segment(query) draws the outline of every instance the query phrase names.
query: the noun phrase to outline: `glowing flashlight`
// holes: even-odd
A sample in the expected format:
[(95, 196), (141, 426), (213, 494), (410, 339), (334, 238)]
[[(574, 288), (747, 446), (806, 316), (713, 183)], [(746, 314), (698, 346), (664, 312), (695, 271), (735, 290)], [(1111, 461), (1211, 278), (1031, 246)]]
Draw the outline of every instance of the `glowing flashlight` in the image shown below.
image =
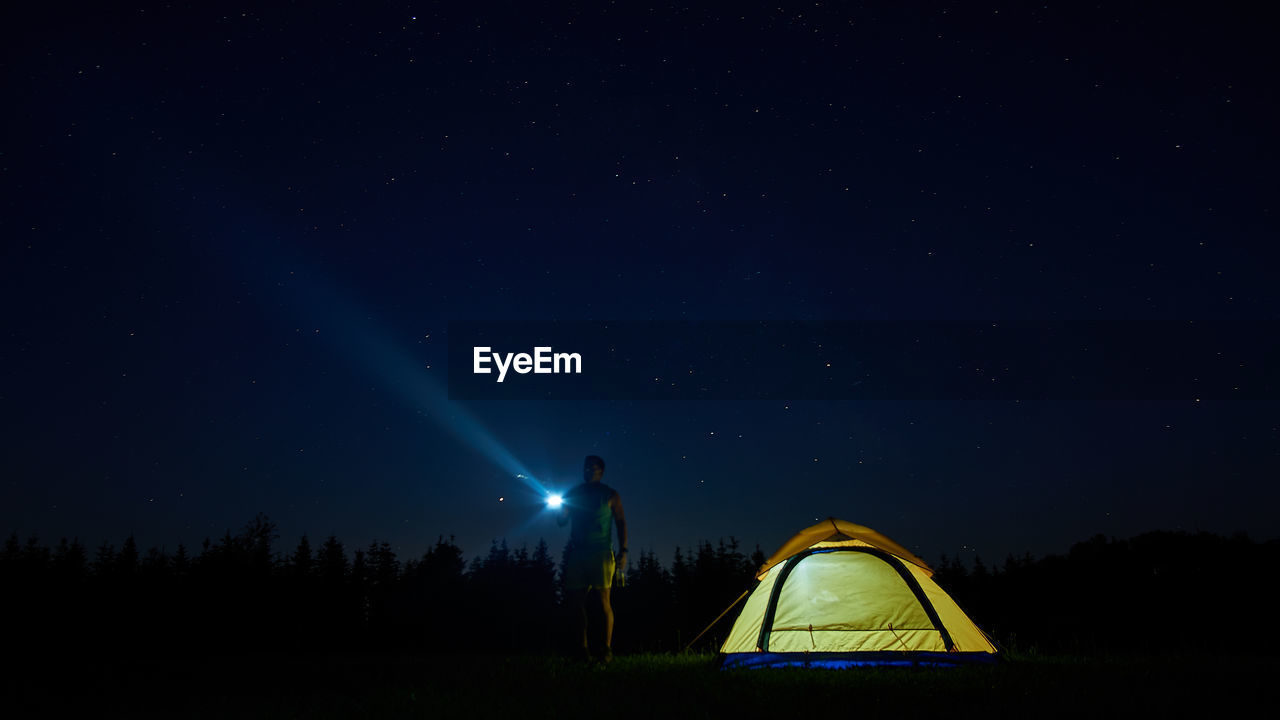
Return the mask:
[(546, 503), (548, 508), (553, 509), (559, 509), (563, 504), (563, 497), (559, 494), (552, 494), (547, 497)]

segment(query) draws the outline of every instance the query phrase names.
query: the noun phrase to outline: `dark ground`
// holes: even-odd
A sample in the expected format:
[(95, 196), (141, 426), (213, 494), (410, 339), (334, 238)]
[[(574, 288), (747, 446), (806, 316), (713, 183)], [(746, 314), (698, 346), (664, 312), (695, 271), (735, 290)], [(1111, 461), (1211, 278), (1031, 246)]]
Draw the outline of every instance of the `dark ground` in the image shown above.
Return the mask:
[(554, 657), (360, 655), (302, 656), (246, 654), (189, 659), (151, 657), (135, 660), (106, 655), (28, 661), (26, 676), (9, 674), (2, 713), (9, 717), (75, 716), (84, 717), (468, 717), (788, 717), (981, 715), (986, 717), (1103, 716), (1149, 717), (1202, 711), (1218, 717), (1242, 711), (1263, 697), (1280, 664), (1271, 658), (1166, 656), (1152, 657), (1019, 657), (995, 666), (945, 670), (865, 669), (850, 671), (716, 671), (708, 655), (644, 655), (619, 657), (606, 669)]

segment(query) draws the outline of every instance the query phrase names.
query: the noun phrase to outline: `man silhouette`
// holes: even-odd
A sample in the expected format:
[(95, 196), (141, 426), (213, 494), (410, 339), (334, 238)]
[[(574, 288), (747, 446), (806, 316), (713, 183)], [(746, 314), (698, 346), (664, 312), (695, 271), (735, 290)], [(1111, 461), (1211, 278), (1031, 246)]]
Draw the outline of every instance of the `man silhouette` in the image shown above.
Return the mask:
[[(592, 658), (588, 609), (600, 608), (603, 618), (603, 649), (594, 657), (606, 664), (612, 660), (611, 644), (614, 620), (610, 597), (614, 571), (626, 572), (628, 537), (622, 502), (617, 491), (601, 482), (605, 466), (600, 456), (588, 455), (584, 462), (584, 482), (570, 490), (565, 496), (562, 510), (556, 521), (562, 526), (570, 522), (570, 539), (566, 553), (564, 577), (567, 593), (578, 598), (583, 657)], [(612, 525), (616, 522), (620, 547), (616, 560), (612, 548)]]

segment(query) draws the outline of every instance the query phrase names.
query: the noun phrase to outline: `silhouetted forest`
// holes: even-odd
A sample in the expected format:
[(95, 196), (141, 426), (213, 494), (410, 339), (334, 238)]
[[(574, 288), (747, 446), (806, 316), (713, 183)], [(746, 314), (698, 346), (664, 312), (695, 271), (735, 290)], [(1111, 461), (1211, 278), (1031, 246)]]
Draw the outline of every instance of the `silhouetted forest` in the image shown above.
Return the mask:
[[(352, 551), (332, 535), (315, 545), (305, 535), (293, 549), (278, 550), (276, 525), (260, 514), (241, 529), (198, 548), (140, 550), (131, 536), (117, 547), (105, 542), (92, 549), (62, 538), (52, 549), (35, 537), (10, 536), (0, 555), (3, 612), (14, 638), (46, 651), (90, 647), (201, 653), (378, 650), (542, 653), (571, 649), (574, 605), (565, 602), (559, 579), (560, 552), (553, 554), (544, 541), (531, 550), (497, 543), (467, 564), (463, 550), (443, 536), (421, 557), (401, 560), (385, 541)], [(993, 567), (978, 559), (967, 565), (943, 556), (935, 578), (987, 632), (1006, 648), (1046, 652), (1245, 652), (1264, 649), (1278, 634), (1266, 620), (1270, 606), (1263, 588), (1280, 556), (1280, 543), (1200, 533), (1152, 532), (1123, 541), (1099, 536), (1076, 545), (1065, 556), (1009, 558)], [(632, 559), (626, 586), (613, 593), (618, 620), (614, 646), (621, 652), (679, 650), (753, 582), (753, 572), (765, 559), (758, 547), (748, 558), (732, 539), (676, 552), (668, 566), (646, 551)], [(736, 608), (697, 644), (700, 649), (714, 649), (728, 632)]]

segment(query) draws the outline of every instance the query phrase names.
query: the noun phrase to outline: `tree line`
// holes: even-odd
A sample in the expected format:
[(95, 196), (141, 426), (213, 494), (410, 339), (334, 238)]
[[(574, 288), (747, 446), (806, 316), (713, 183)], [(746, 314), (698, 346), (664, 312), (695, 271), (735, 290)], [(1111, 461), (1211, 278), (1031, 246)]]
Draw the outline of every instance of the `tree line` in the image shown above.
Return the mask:
[[(305, 534), (291, 551), (277, 551), (278, 529), (262, 514), (235, 532), (192, 551), (184, 546), (141, 552), (131, 536), (118, 547), (105, 542), (92, 549), (65, 538), (52, 547), (12, 534), (0, 552), (0, 609), (19, 639), (45, 649), (96, 646), (190, 653), (397, 650), (420, 652), (540, 653), (573, 650), (576, 604), (560, 583), (563, 557), (541, 541), (532, 550), (499, 542), (469, 562), (452, 538), (440, 537), (422, 556), (401, 560), (386, 541), (351, 550), (332, 535), (315, 546)], [(1121, 541), (1099, 536), (1074, 546), (1067, 555), (1008, 557), (999, 567), (945, 556), (935, 566), (935, 578), (985, 631), (1006, 648), (1034, 652), (1191, 652), (1250, 651), (1278, 633), (1268, 626), (1242, 634), (1239, 621), (1267, 617), (1266, 593), (1258, 587), (1280, 560), (1280, 543), (1257, 543), (1244, 536), (1156, 532)], [(620, 652), (680, 650), (754, 582), (754, 572), (766, 559), (758, 547), (748, 556), (732, 538), (677, 551), (666, 566), (649, 550), (632, 559), (626, 585), (613, 593), (617, 622), (614, 645)], [(729, 630), (736, 608), (698, 642), (696, 649), (716, 649)]]
[(1152, 531), (1125, 540), (1098, 535), (1076, 544), (1064, 555), (1051, 555), (1041, 558), (1008, 556), (1001, 566), (989, 566), (977, 557), (970, 567), (944, 555), (934, 578), (956, 599), (976, 623), (1006, 648), (1027, 652), (1080, 653), (1106, 652), (1186, 655), (1204, 653), (1265, 653), (1280, 639), (1280, 629), (1268, 621), (1273, 603), (1266, 590), (1280, 564), (1280, 540), (1257, 542), (1242, 533), (1226, 537), (1208, 532)]

